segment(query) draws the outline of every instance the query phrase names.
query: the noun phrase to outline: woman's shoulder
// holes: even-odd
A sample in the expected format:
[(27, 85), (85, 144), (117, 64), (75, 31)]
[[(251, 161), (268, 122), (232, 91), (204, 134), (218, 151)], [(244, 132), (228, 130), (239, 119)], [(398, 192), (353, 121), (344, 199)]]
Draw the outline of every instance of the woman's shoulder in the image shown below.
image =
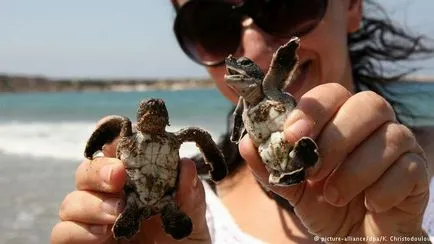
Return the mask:
[(228, 210), (225, 207), (218, 197), (211, 188), (206, 181), (202, 181), (205, 190), (206, 202), (206, 217), (207, 223), (211, 237), (213, 243), (220, 244), (225, 243), (242, 244), (240, 243), (262, 244), (263, 242), (243, 232), (235, 222)]
[(434, 237), (434, 197), (431, 193), (434, 192), (434, 182), (432, 181), (431, 180), (430, 188), (430, 196), (429, 198), (428, 205), (425, 211), (423, 221), (423, 226), (424, 230), (428, 233), (429, 236)]
[(432, 181), (432, 177), (434, 174), (434, 126), (426, 126), (422, 127), (417, 127), (412, 129), (419, 143), (424, 150), (427, 158), (430, 169), (431, 176), (430, 189), (429, 199), (427, 208), (425, 211), (423, 222), (423, 226), (429, 235), (430, 236), (434, 236), (434, 193), (433, 195), (434, 189), (434, 181)]

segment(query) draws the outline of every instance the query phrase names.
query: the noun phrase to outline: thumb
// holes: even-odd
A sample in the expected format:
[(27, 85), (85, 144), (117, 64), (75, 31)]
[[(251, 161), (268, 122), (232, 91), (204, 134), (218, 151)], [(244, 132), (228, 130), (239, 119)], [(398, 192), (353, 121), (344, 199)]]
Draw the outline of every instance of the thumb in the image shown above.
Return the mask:
[(188, 159), (181, 159), (180, 166), (180, 171), (178, 188), (176, 196), (177, 203), (179, 204), (181, 210), (187, 214), (191, 218), (193, 225), (193, 229), (192, 234), (187, 238), (197, 240), (206, 240), (210, 239), (207, 225), (206, 220), (206, 211), (205, 194), (204, 187), (201, 181), (198, 177), (196, 169), (195, 164), (192, 160)]

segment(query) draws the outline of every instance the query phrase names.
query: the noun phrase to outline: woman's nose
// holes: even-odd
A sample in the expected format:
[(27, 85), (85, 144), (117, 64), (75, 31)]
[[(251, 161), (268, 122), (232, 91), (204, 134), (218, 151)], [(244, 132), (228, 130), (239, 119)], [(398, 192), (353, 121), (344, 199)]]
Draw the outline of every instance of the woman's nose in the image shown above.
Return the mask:
[(287, 41), (283, 39), (274, 37), (268, 34), (255, 24), (253, 18), (245, 18), (242, 22), (242, 28), (240, 46), (237, 52), (237, 55), (244, 56), (254, 61), (266, 73), (272, 58), (273, 53), (282, 45)]

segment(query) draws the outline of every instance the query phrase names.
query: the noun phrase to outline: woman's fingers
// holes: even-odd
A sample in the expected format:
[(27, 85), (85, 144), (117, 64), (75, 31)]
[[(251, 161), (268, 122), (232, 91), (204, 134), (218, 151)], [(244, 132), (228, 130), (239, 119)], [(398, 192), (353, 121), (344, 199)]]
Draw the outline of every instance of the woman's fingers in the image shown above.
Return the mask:
[[(290, 143), (294, 143), (302, 137), (306, 136), (314, 138), (317, 138), (324, 128), (351, 96), (351, 93), (341, 85), (336, 83), (328, 83), (316, 87), (304, 94), (300, 99), (295, 109), (291, 113), (285, 122), (284, 129), (285, 127), (284, 133), (286, 140)], [(309, 176), (316, 175), (318, 171), (323, 171), (323, 161), (321, 155), (323, 154), (323, 150), (316, 139), (317, 143), (319, 147), (320, 159), (318, 163), (314, 168), (308, 169)]]
[[(61, 206), (59, 214), (62, 221), (53, 230), (52, 238), (58, 243), (102, 243), (98, 241), (111, 240), (107, 238), (111, 235), (111, 227), (119, 213), (124, 209), (124, 202), (119, 194), (106, 194), (98, 192), (86, 191), (76, 191), (68, 194)], [(176, 196), (176, 200), (181, 210), (187, 214), (191, 219), (193, 224), (193, 229), (191, 235), (186, 238), (189, 240), (194, 240), (194, 243), (202, 243), (210, 240), (209, 232), (207, 227), (205, 213), (206, 209), (204, 188), (201, 182), (198, 178), (194, 162), (188, 159), (181, 159), (180, 166), (179, 182)], [(143, 221), (140, 232), (136, 238), (152, 243), (156, 241), (167, 243), (174, 242), (173, 238), (164, 232), (161, 226), (161, 220), (159, 215)], [(74, 235), (60, 235), (57, 233), (74, 233)]]
[[(318, 86), (303, 95), (294, 111), (292, 111), (288, 119), (286, 120), (284, 133), (286, 138), (289, 143), (294, 143), (303, 136), (317, 137), (320, 133), (322, 129), (341, 107), (350, 97), (351, 93), (341, 85), (336, 83), (330, 83)], [(264, 185), (268, 184), (268, 173), (265, 168), (263, 163), (259, 156), (255, 147), (247, 135), (241, 141), (239, 145), (241, 154), (258, 178)], [(302, 192), (303, 186), (298, 185), (287, 188), (275, 187), (271, 188), (278, 193), (284, 194), (292, 204), (296, 204), (299, 200), (299, 196)], [(319, 164), (314, 170), (321, 170), (321, 158)], [(322, 150), (320, 146), (320, 156)]]
[[(321, 181), (331, 174), (333, 170), (339, 166), (355, 148), (365, 140), (375, 131), (385, 123), (396, 120), (394, 112), (390, 105), (383, 98), (372, 92), (362, 92), (352, 96), (347, 90), (338, 84), (329, 83), (314, 88), (303, 95), (293, 113), (291, 113), (285, 124), (285, 128), (284, 133), (289, 143), (293, 143), (304, 136), (310, 136), (315, 138), (319, 148), (320, 158), (320, 164), (308, 175), (309, 179), (312, 183)], [(249, 165), (261, 180), (264, 184), (268, 182), (268, 173), (265, 169), (256, 149), (247, 137), (240, 142), (240, 153), (245, 158)], [(304, 186), (296, 186), (291, 188), (287, 189), (282, 193), (294, 204), (298, 203), (299, 197)], [(273, 188), (279, 193), (279, 188)]]
[(309, 173), (309, 179), (316, 182), (321, 181), (333, 171), (345, 158), (352, 150), (374, 131), (383, 124), (389, 121), (396, 121), (393, 109), (383, 98), (372, 92), (361, 92), (351, 96), (346, 89), (337, 84), (330, 83), (316, 87), (305, 94), (300, 100), (296, 108), (286, 121), (284, 133), (288, 142), (294, 143), (303, 136), (310, 136), (315, 138), (319, 148), (320, 158), (319, 165)]
[[(289, 143), (294, 143), (303, 136), (317, 137), (325, 125), (334, 115), (339, 109), (350, 97), (351, 93), (341, 85), (337, 83), (330, 83), (318, 86), (304, 94), (301, 98), (296, 107), (291, 113), (286, 121), (284, 126), (285, 128), (284, 133), (286, 138)], [(259, 159), (258, 155), (253, 154), (258, 152), (252, 147), (246, 136), (241, 144), (240, 152), (243, 156), (256, 161), (255, 159)], [(249, 150), (245, 151), (244, 152), (244, 148)], [(248, 163), (251, 160), (247, 160)], [(255, 168), (255, 165), (251, 165)]]
[(419, 153), (412, 153), (411, 152), (403, 155), (389, 168), (379, 180), (365, 190), (365, 195), (364, 206), (371, 212), (365, 216), (365, 222), (371, 226), (365, 230), (368, 235), (374, 235), (380, 230), (387, 230), (393, 228), (393, 233), (400, 233), (406, 235), (420, 235), (422, 218), (429, 198), (429, 177), (427, 172), (426, 159)]
[[(396, 121), (394, 112), (390, 104), (378, 95), (372, 92), (361, 92), (351, 97), (343, 104), (339, 110), (322, 129), (320, 134), (316, 141), (318, 145), (321, 158), (321, 163), (320, 167), (315, 174), (308, 178), (313, 181), (321, 181), (331, 173), (337, 166), (341, 164), (352, 151), (380, 127), (387, 122)], [(322, 99), (320, 96), (318, 99)]]
[(381, 178), (371, 186), (366, 189), (365, 194), (365, 204), (368, 209), (374, 212), (380, 213), (389, 210), (394, 207), (407, 213), (414, 216), (420, 216), (422, 215), (428, 200), (429, 178), (426, 159), (422, 156), (420, 151), (418, 152), (409, 152), (399, 157), (395, 163), (387, 170)]
[[(410, 151), (415, 151), (417, 147), (415, 138), (410, 130), (406, 127), (402, 125), (394, 123), (386, 123), (370, 136), (350, 154), (345, 158), (345, 163), (340, 165), (328, 178), (325, 184), (325, 196), (328, 201), (335, 205), (341, 206), (345, 205), (361, 192), (379, 179), (388, 168), (403, 154)], [(408, 183), (405, 181), (395, 182), (400, 185)]]
[(124, 208), (124, 201), (119, 195), (109, 194), (104, 194), (96, 192), (82, 191), (74, 191), (66, 196), (60, 208), (59, 216), (62, 221), (73, 221), (98, 225), (102, 225), (113, 224), (117, 216)]
[(350, 96), (346, 90), (335, 84), (326, 84), (314, 88), (301, 98), (294, 112), (290, 114), (285, 124), (284, 134), (289, 143), (294, 143), (302, 137), (307, 136), (314, 138), (319, 148), (320, 162), (317, 167), (309, 172), (308, 179), (301, 184), (288, 187), (271, 187), (268, 183), (268, 173), (249, 136), (245, 136), (240, 143), (240, 153), (259, 180), (292, 204), (297, 215), (311, 232), (326, 236), (344, 236), (358, 228), (368, 232), (373, 236), (378, 234), (378, 228), (385, 230), (393, 228), (400, 233), (417, 233), (419, 227), (423, 210), (427, 203), (429, 178), (427, 171), (426, 160), (412, 132), (404, 126), (398, 124), (392, 107), (380, 96), (372, 92), (361, 92)]
[(294, 142), (304, 136), (316, 138), (325, 125), (334, 115), (345, 102), (351, 97), (351, 93), (341, 85), (337, 83), (328, 83), (316, 87), (304, 94), (300, 99), (295, 109), (291, 113), (285, 122), (284, 129), (285, 127), (285, 135), (289, 142)]
[(113, 158), (100, 157), (92, 160), (85, 160), (81, 163), (76, 172), (76, 177), (75, 181), (77, 190), (84, 190), (97, 191), (111, 193), (116, 193), (121, 191), (125, 183), (126, 177), (126, 173), (123, 165), (121, 161), (117, 159)]
[(110, 225), (91, 225), (68, 221), (64, 221), (57, 224), (53, 229), (51, 235), (51, 244), (88, 244), (107, 243), (107, 241), (111, 236)]

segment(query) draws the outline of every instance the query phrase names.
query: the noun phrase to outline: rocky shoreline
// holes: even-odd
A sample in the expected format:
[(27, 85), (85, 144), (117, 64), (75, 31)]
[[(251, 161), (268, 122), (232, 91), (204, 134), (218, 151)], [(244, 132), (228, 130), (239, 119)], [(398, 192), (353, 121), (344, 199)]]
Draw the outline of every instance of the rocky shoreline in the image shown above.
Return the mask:
[(16, 93), (39, 92), (57, 92), (80, 91), (136, 91), (159, 90), (178, 90), (189, 89), (210, 88), (214, 87), (214, 82), (209, 79), (53, 79), (41, 76), (16, 76), (0, 74), (0, 93)]
[[(54, 79), (42, 76), (24, 76), (1, 74), (0, 72), (0, 93), (17, 93), (40, 92), (67, 92), (76, 91), (80, 92), (89, 91), (137, 91), (160, 90), (179, 90), (190, 89), (213, 88), (215, 87), (214, 81), (210, 79), (125, 79)], [(406, 78), (401, 81), (414, 82), (434, 82), (434, 77), (426, 76), (415, 76)]]

